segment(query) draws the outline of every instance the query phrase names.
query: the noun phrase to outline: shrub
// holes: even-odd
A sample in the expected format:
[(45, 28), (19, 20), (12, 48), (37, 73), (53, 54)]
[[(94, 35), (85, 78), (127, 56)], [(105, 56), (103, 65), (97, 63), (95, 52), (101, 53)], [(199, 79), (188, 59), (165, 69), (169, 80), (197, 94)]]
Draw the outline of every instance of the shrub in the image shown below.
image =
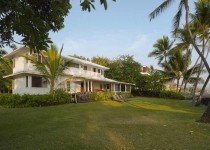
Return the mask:
[(179, 93), (177, 93), (173, 91), (164, 91), (166, 90), (160, 91), (142, 91), (137, 89), (133, 89), (132, 92), (133, 95), (136, 96), (140, 96), (151, 97), (166, 98), (173, 99), (177, 99), (181, 100), (185, 99), (184, 96)]
[(61, 104), (68, 103), (70, 99), (70, 95), (64, 91), (59, 89), (60, 90), (56, 90), (55, 93), (54, 97), (48, 94), (41, 95), (35, 94), (32, 95), (28, 94), (21, 95), (17, 94), (1, 94), (0, 97), (0, 105), (8, 107), (36, 107), (45, 106), (56, 105)]
[(62, 104), (69, 103), (71, 99), (71, 95), (62, 89), (57, 89), (55, 92), (54, 99), (52, 98), (53, 99), (53, 103), (56, 104)]
[(90, 94), (90, 97), (92, 101), (100, 101), (113, 100), (113, 96), (111, 92), (94, 92)]

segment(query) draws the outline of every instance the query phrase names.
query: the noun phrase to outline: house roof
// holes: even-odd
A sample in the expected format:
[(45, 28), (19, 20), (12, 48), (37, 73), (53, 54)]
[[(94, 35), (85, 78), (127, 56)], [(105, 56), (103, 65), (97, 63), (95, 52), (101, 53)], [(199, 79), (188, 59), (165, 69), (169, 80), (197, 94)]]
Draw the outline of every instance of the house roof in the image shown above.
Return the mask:
[(85, 65), (90, 65), (96, 67), (101, 68), (105, 70), (108, 70), (110, 68), (97, 64), (90, 61), (80, 59), (69, 55), (67, 56), (61, 56), (64, 58), (71, 60), (76, 63), (79, 63)]
[(22, 46), (24, 47), (19, 48), (4, 56), (5, 58), (12, 59), (15, 57), (20, 56), (22, 55), (30, 50), (27, 46)]
[(79, 78), (84, 78), (84, 79), (97, 81), (111, 83), (125, 84), (128, 85), (135, 85), (135, 84), (124, 82), (117, 81), (112, 79), (104, 78), (91, 77), (81, 76), (72, 76), (76, 78), (78, 77)]
[[(96, 67), (101, 68), (105, 70), (107, 70), (110, 68), (100, 65), (99, 65), (95, 63), (85, 60), (84, 60), (77, 58), (74, 57), (69, 55), (70, 56), (61, 56), (66, 59), (71, 60), (76, 63), (79, 63), (85, 65), (90, 65)], [(12, 59), (15, 57), (19, 56), (23, 56), (22, 55), (30, 50), (29, 47), (25, 46), (20, 48), (19, 48), (4, 56), (5, 58)]]
[[(135, 85), (135, 84), (123, 82), (118, 81), (106, 78), (89, 77), (81, 76), (73, 76), (73, 77), (77, 78), (81, 78), (84, 79), (97, 81), (111, 83), (125, 84), (128, 85)], [(25, 75), (34, 75), (39, 76), (43, 76), (45, 75), (32, 71), (20, 71), (22, 72), (15, 73), (8, 75), (7, 75), (2, 78), (6, 78), (11, 79)], [(63, 75), (66, 76), (70, 76), (72, 75), (67, 74), (69, 75), (65, 74)]]
[(11, 74), (4, 76), (3, 77), (3, 78), (12, 79), (20, 76), (27, 75), (34, 75), (39, 76), (43, 76), (45, 75), (32, 71), (23, 71), (19, 72)]

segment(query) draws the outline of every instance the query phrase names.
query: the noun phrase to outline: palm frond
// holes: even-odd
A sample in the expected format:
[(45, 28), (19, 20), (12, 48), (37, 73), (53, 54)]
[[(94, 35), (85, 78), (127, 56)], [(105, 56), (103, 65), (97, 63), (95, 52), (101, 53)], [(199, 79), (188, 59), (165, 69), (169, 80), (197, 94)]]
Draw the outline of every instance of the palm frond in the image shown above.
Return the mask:
[(163, 0), (165, 1), (161, 4), (153, 11), (149, 14), (150, 21), (155, 18), (161, 13), (169, 7), (172, 3), (173, 2), (176, 0)]

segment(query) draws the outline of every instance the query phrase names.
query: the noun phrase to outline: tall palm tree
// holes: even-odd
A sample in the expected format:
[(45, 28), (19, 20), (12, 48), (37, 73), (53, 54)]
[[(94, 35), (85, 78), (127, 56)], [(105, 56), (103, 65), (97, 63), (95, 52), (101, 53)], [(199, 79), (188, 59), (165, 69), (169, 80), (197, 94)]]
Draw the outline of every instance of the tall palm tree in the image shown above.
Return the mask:
[(153, 51), (149, 53), (148, 57), (156, 57), (157, 60), (158, 58), (158, 64), (162, 63), (164, 59), (165, 64), (167, 61), (168, 52), (172, 49), (172, 47), (174, 42), (170, 41), (168, 37), (169, 36), (163, 36), (163, 38), (158, 39), (154, 45), (153, 44), (154, 49)]
[(70, 61), (64, 61), (62, 57), (61, 56), (62, 51), (63, 47), (61, 48), (60, 53), (58, 50), (56, 46), (55, 45), (51, 45), (50, 48), (47, 49), (47, 51), (41, 51), (40, 54), (42, 56), (44, 63), (42, 63), (32, 56), (24, 56), (26, 59), (31, 61), (39, 72), (43, 74), (44, 76), (48, 81), (50, 85), (50, 94), (54, 95), (55, 83), (58, 77), (64, 73), (62, 72), (70, 66)]
[[(190, 12), (189, 7), (188, 0), (180, 0), (178, 11), (175, 16), (173, 20), (174, 22), (173, 24), (176, 30), (179, 27), (180, 19), (182, 15), (182, 11), (184, 7), (185, 11), (185, 19), (186, 25), (190, 38), (190, 40), (194, 48), (198, 54), (201, 58), (209, 74), (207, 79), (204, 85), (208, 85), (207, 84), (210, 78), (210, 67), (205, 57), (196, 44), (196, 43), (189, 24), (189, 14)], [(170, 4), (172, 4), (173, 1), (176, 1), (174, 0), (164, 0), (164, 2), (160, 5), (149, 15), (151, 21), (153, 19), (161, 13), (166, 9), (167, 9)], [(203, 114), (199, 121), (202, 122), (210, 122), (210, 103), (206, 110)], [(198, 0), (201, 1), (206, 1), (206, 9), (208, 9), (209, 3), (209, 1), (207, 0)], [(209, 18), (208, 21), (209, 23)]]

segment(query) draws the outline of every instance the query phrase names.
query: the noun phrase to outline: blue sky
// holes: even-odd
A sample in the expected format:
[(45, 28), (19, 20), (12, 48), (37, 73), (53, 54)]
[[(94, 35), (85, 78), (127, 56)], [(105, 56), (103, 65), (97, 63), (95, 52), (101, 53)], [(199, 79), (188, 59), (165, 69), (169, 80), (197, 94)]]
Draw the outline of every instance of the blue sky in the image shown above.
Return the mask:
[[(71, 1), (73, 7), (71, 10), (69, 15), (65, 18), (65, 28), (57, 33), (51, 33), (50, 35), (54, 43), (60, 48), (63, 42), (64, 48), (63, 54), (66, 55), (71, 54), (75, 54), (83, 56), (90, 58), (94, 56), (102, 56), (112, 58), (125, 54), (134, 55), (135, 60), (139, 62), (143, 65), (152, 65), (157, 66), (157, 61), (152, 58), (148, 58), (147, 56), (150, 51), (153, 50), (152, 46), (158, 38), (161, 38), (164, 34), (169, 36), (172, 28), (172, 19), (176, 12), (178, 7), (178, 1), (176, 2), (167, 10), (160, 16), (154, 20), (150, 22), (148, 17), (149, 13), (157, 7), (163, 0), (151, 0), (147, 1), (139, 0), (132, 0), (132, 2), (127, 0), (117, 0), (117, 2), (113, 2), (110, 0), (108, 0), (108, 10), (106, 11), (96, 1), (96, 10), (91, 11), (90, 13), (82, 11), (78, 0)], [(191, 6), (194, 1), (190, 1)]]

